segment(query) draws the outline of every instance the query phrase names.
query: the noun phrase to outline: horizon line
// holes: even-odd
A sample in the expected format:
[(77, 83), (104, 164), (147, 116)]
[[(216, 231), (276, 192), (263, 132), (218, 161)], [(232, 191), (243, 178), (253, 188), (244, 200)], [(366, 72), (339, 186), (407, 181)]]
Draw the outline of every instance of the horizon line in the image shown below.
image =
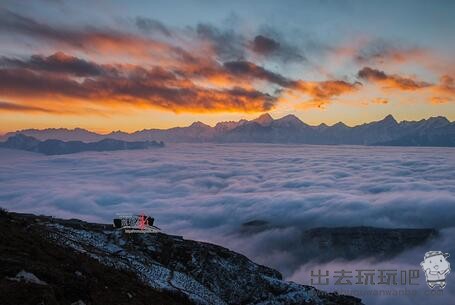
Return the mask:
[(393, 118), (397, 123), (408, 122), (416, 122), (424, 120), (428, 120), (432, 118), (444, 118), (450, 123), (454, 123), (455, 121), (450, 121), (445, 115), (432, 116), (418, 120), (405, 120), (397, 121), (393, 115), (389, 114), (383, 117), (382, 119), (365, 122), (352, 126), (347, 124), (342, 121), (329, 125), (323, 122), (317, 125), (311, 125), (306, 123), (297, 116), (293, 114), (288, 114), (283, 116), (279, 118), (274, 118), (270, 113), (266, 112), (261, 114), (256, 118), (251, 120), (247, 120), (243, 118), (239, 120), (235, 121), (222, 121), (218, 122), (213, 126), (200, 121), (195, 121), (188, 125), (184, 126), (177, 126), (166, 128), (145, 128), (129, 132), (120, 130), (112, 130), (108, 132), (97, 132), (97, 131), (79, 127), (70, 128), (62, 127), (51, 127), (39, 129), (40, 128), (31, 128), (21, 129), (13, 131), (7, 131), (3, 133), (0, 133), (0, 136), (5, 136), (10, 133), (16, 133), (26, 131), (35, 130), (39, 131), (50, 130), (62, 130), (74, 131), (79, 129), (100, 135), (108, 135), (119, 132), (130, 134), (147, 130), (169, 130), (175, 128), (186, 128), (191, 126), (197, 123), (200, 123), (210, 127), (211, 128), (215, 128), (219, 123), (235, 122), (246, 121), (251, 122), (256, 120), (264, 116), (268, 116), (274, 121), (282, 119), (286, 117), (291, 116), (296, 118), (303, 123), (309, 126), (313, 127), (317, 127), (323, 125), (330, 127), (334, 126), (341, 123), (348, 127), (352, 128), (366, 124), (370, 124), (376, 122), (382, 121), (389, 117)]

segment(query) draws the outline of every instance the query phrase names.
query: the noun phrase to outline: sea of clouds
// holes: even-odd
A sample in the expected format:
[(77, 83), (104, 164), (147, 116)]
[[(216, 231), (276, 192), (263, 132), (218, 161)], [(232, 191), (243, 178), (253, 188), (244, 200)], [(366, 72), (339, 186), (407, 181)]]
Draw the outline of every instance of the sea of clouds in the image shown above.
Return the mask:
[[(205, 144), (171, 144), (162, 149), (98, 153), (94, 152), (57, 156), (49, 156), (0, 148), (0, 206), (12, 211), (33, 213), (98, 222), (109, 222), (119, 213), (145, 213), (156, 218), (155, 224), (168, 233), (182, 235), (186, 238), (213, 242), (247, 255), (256, 262), (275, 267), (291, 280), (309, 284), (309, 270), (319, 268), (332, 269), (341, 267), (371, 267), (381, 263), (366, 260), (346, 262), (335, 261), (318, 266), (298, 256), (302, 249), (301, 232), (307, 228), (326, 226), (370, 226), (394, 228), (417, 228), (428, 227), (440, 229), (442, 233), (440, 238), (428, 245), (404, 253), (387, 264), (418, 268), (425, 252), (431, 250), (441, 250), (455, 253), (455, 150), (451, 148), (420, 148), (245, 144), (226, 145)], [(242, 224), (253, 220), (267, 221), (268, 229), (254, 234), (242, 234)], [(455, 277), (452, 273), (444, 296), (432, 297), (435, 302), (442, 302), (455, 295)], [(430, 302), (424, 298), (394, 297), (393, 302), (405, 304), (410, 300), (415, 304)], [(390, 302), (390, 298), (362, 297), (369, 304)]]

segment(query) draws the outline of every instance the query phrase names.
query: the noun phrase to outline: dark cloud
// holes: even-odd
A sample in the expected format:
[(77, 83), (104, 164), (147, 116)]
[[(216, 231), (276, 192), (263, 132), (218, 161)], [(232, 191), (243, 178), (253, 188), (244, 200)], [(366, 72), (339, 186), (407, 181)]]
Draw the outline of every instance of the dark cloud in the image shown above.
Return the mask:
[(48, 97), (52, 95), (59, 96), (69, 96), (81, 98), (87, 97), (90, 93), (86, 91), (84, 91), (82, 85), (78, 82), (61, 75), (52, 75), (36, 73), (26, 69), (0, 69), (0, 95), (14, 97)]
[(252, 52), (270, 60), (277, 60), (283, 62), (297, 62), (306, 61), (305, 57), (298, 47), (289, 44), (274, 38), (269, 37), (261, 34), (257, 35), (253, 38), (238, 34), (233, 29), (221, 29), (212, 25), (206, 24), (199, 24), (196, 29), (196, 32), (199, 38), (209, 41), (213, 46), (218, 57), (223, 61), (242, 61), (248, 58), (248, 52)]
[(289, 87), (293, 83), (292, 81), (277, 73), (272, 72), (251, 62), (245, 61), (232, 61), (224, 63), (224, 66), (227, 71), (235, 75), (263, 80), (285, 87)]
[(217, 56), (219, 56), (221, 60), (225, 61), (234, 60), (240, 60), (245, 58), (245, 40), (243, 36), (237, 34), (231, 29), (223, 30), (211, 25), (207, 24), (198, 24), (196, 28), (196, 33), (199, 38), (210, 42), (213, 46), (216, 52)]
[(268, 26), (263, 26), (259, 29), (259, 33), (250, 43), (250, 49), (257, 54), (261, 55), (265, 58), (283, 63), (292, 63), (306, 62), (307, 59), (301, 46), (297, 42), (297, 37), (291, 40), (287, 40), (285, 37), (289, 39), (289, 35), (285, 35)]
[(361, 79), (380, 84), (387, 89), (396, 89), (414, 91), (423, 88), (430, 87), (432, 84), (422, 81), (416, 80), (412, 78), (399, 76), (400, 75), (391, 75), (387, 74), (383, 71), (375, 69), (369, 67), (365, 67), (358, 71), (357, 76)]
[(253, 49), (256, 53), (263, 54), (267, 55), (279, 50), (280, 46), (280, 44), (274, 40), (261, 35), (259, 35), (254, 38), (253, 43)]
[(370, 68), (371, 67), (365, 67), (358, 71), (358, 77), (362, 79), (371, 80), (385, 80), (388, 78), (387, 74), (383, 71), (378, 70)]
[(0, 58), (0, 66), (10, 68), (22, 68), (34, 70), (41, 70), (51, 72), (55, 72), (75, 75), (76, 76), (97, 76), (107, 69), (93, 62), (68, 55), (62, 52), (58, 52), (46, 57), (41, 55), (32, 55), (29, 60), (23, 61), (25, 60), (13, 59), (4, 57)]
[(135, 20), (135, 25), (141, 30), (146, 33), (157, 32), (158, 32), (165, 35), (166, 36), (172, 36), (171, 32), (164, 24), (159, 21), (150, 18), (137, 16)]

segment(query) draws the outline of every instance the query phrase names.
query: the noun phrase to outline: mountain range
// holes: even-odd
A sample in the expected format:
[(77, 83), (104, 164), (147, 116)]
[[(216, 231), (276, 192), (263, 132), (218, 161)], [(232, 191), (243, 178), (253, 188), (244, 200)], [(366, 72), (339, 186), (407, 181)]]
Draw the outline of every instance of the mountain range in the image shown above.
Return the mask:
[(148, 141), (137, 141), (131, 142), (115, 139), (105, 138), (99, 141), (95, 142), (69, 141), (65, 141), (54, 139), (49, 139), (41, 141), (31, 136), (28, 136), (20, 133), (18, 134), (12, 135), (4, 142), (0, 142), (0, 147), (12, 149), (17, 149), (40, 153), (48, 155), (55, 155), (68, 154), (89, 151), (106, 151), (129, 150), (155, 148), (164, 147), (164, 142)]
[(212, 127), (201, 122), (196, 122), (186, 127), (178, 127), (167, 129), (146, 129), (130, 133), (119, 131), (112, 132), (108, 134), (101, 134), (78, 128), (72, 130), (63, 128), (38, 130), (30, 129), (7, 133), (4, 138), (20, 133), (28, 136), (32, 136), (40, 140), (56, 139), (61, 140), (76, 140), (85, 142), (98, 141), (107, 138), (128, 141), (147, 141), (151, 140), (169, 142), (201, 142), (232, 143), (236, 142), (249, 143), (278, 143), (301, 144), (327, 144), (405, 146), (442, 146), (455, 147), (455, 122), (451, 122), (446, 118), (441, 116), (415, 121), (405, 121), (397, 122), (393, 116), (389, 115), (381, 120), (350, 127), (341, 122), (330, 126), (322, 124), (316, 126), (308, 125), (292, 114), (275, 120), (268, 114), (264, 114), (253, 120), (246, 120), (221, 122)]

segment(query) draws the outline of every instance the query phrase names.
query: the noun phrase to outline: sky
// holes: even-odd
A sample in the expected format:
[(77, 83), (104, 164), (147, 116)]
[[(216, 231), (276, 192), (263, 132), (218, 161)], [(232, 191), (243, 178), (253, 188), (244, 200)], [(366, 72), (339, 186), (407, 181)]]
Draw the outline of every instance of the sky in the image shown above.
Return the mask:
[(441, 115), (455, 121), (455, 18), (455, 1), (327, 1), (62, 1), (7, 1), (0, 2), (0, 133), (27, 128), (84, 128), (98, 132), (127, 131), (190, 125), (194, 120), (213, 125), (217, 122), (253, 118), (267, 112), (276, 118), (292, 113), (307, 123), (315, 125), (322, 123), (333, 124), (342, 121), (350, 126), (381, 119), (390, 113), (398, 120), (415, 120)]

